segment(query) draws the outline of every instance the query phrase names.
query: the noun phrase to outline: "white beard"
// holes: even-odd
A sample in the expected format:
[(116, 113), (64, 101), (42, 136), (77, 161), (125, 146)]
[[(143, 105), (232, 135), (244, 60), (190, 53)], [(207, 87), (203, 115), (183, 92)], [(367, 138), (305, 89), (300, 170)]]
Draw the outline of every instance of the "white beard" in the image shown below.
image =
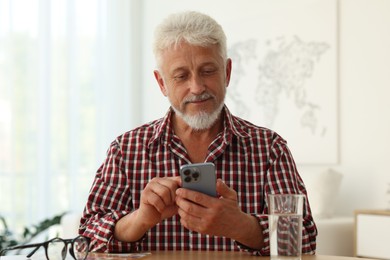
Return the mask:
[(203, 111), (200, 112), (196, 115), (188, 115), (184, 114), (173, 106), (172, 107), (176, 114), (182, 118), (191, 128), (197, 131), (205, 130), (211, 128), (215, 122), (216, 122), (219, 117), (224, 106), (224, 102), (221, 102), (220, 106), (214, 111), (210, 114), (207, 113)]

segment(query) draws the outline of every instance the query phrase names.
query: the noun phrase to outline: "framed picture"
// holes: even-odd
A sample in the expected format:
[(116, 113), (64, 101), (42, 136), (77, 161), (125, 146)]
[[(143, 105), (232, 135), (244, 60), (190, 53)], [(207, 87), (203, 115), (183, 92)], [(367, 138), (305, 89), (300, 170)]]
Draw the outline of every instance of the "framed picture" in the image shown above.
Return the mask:
[(233, 17), (229, 18), (222, 22), (228, 36), (229, 54), (233, 61), (233, 68), (231, 81), (227, 93), (226, 102), (233, 113), (258, 125), (272, 129), (286, 139), (295, 159), (298, 164), (327, 164), (338, 163), (338, 50), (337, 1), (317, 0), (308, 0), (280, 1), (244, 1), (248, 6)]

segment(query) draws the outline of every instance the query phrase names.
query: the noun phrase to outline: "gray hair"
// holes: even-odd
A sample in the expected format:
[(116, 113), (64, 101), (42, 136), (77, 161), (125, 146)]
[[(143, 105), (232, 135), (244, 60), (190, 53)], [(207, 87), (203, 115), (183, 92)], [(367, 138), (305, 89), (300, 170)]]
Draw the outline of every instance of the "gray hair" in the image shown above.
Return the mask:
[(226, 36), (221, 26), (212, 18), (208, 15), (193, 11), (188, 11), (180, 13), (172, 14), (165, 19), (160, 25), (156, 27), (154, 43), (154, 53), (158, 67), (161, 67), (161, 55), (163, 51), (169, 48), (175, 48), (184, 41), (192, 45), (205, 47), (216, 44), (218, 45), (220, 54), (223, 59), (227, 60)]

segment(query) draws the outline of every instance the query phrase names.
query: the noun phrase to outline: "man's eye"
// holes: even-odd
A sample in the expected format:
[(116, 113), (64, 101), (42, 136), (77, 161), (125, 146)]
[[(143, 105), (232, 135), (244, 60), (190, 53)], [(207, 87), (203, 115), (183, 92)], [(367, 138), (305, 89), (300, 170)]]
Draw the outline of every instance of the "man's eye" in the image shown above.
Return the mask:
[(178, 80), (183, 80), (187, 77), (186, 76), (185, 74), (182, 74), (174, 76), (174, 80), (180, 81)]
[(214, 69), (208, 69), (210, 70), (206, 70), (202, 71), (202, 74), (207, 76), (208, 75), (214, 74), (216, 70)]

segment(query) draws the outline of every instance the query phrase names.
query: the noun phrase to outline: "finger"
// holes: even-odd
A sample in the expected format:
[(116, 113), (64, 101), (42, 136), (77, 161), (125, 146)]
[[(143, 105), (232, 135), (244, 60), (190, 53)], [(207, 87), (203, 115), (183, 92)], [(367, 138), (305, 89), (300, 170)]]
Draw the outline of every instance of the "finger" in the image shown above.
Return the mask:
[(153, 207), (160, 213), (162, 213), (166, 206), (165, 203), (159, 195), (150, 190), (149, 191), (143, 194), (142, 202), (147, 205), (149, 205)]
[(181, 177), (179, 176), (176, 176), (172, 177), (168, 177), (168, 178), (177, 183), (178, 186), (181, 186)]
[(194, 231), (199, 231), (194, 229), (195, 227), (199, 227), (202, 220), (202, 215), (203, 217), (206, 213), (207, 209), (203, 207), (188, 200), (184, 199), (180, 197), (176, 197), (176, 204), (178, 208), (178, 215), (179, 213), (181, 223), (187, 228)]
[[(153, 178), (146, 186), (143, 192), (142, 191), (141, 199), (143, 203), (153, 206), (157, 211), (161, 213), (167, 205), (170, 205), (174, 203), (174, 197), (173, 198), (171, 197), (176, 195), (169, 190), (171, 189), (165, 186), (170, 184), (161, 184), (165, 182), (160, 180), (160, 178)], [(159, 182), (161, 181), (162, 183)]]
[(180, 217), (180, 221), (183, 226), (188, 229), (194, 231), (198, 232), (197, 227), (198, 229), (201, 225), (201, 218), (194, 216), (190, 214), (184, 210), (180, 208), (178, 208), (178, 213)]
[[(176, 196), (197, 204), (204, 207), (209, 207), (212, 200), (217, 198), (209, 196), (200, 192), (194, 191), (188, 189), (182, 188), (178, 188), (176, 191)], [(176, 202), (177, 204), (177, 200), (176, 198)]]
[(176, 198), (176, 203), (177, 207), (186, 213), (186, 214), (197, 217), (200, 217), (206, 214), (206, 208), (198, 204), (191, 201), (178, 196)]
[(176, 195), (176, 190), (178, 186), (177, 182), (167, 178), (156, 178), (152, 180), (153, 182), (151, 187), (154, 193), (155, 193), (161, 197), (166, 205), (170, 205), (174, 203)]
[(237, 195), (236, 191), (232, 189), (224, 183), (221, 179), (217, 179), (216, 188), (218, 194), (223, 197), (228, 199), (237, 200)]
[(179, 176), (176, 176), (172, 177), (166, 177), (166, 178), (175, 183), (177, 187), (176, 186), (176, 190), (179, 186), (180, 188), (182, 184), (181, 177)]
[(174, 205), (171, 205), (165, 208), (163, 212), (161, 214), (161, 220), (164, 220), (178, 214), (178, 208), (175, 203)]
[(180, 176), (171, 177), (173, 178), (173, 179), (178, 185), (180, 188), (182, 185), (182, 181)]

